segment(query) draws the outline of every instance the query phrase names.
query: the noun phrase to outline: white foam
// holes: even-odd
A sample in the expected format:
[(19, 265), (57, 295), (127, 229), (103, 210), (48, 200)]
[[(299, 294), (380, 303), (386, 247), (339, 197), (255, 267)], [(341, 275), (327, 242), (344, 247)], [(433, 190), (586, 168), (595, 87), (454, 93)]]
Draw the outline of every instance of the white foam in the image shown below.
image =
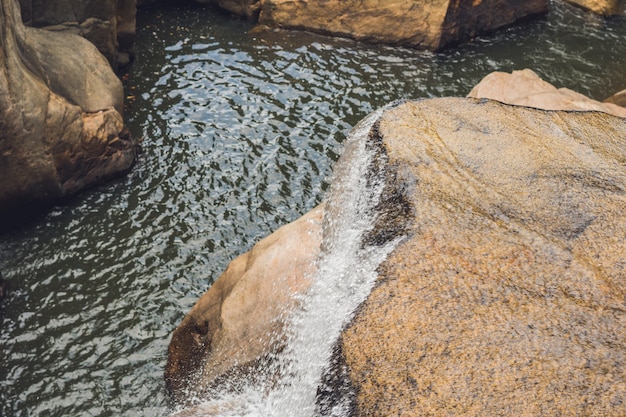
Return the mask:
[(333, 210), (332, 225), (326, 220), (322, 254), (318, 262), (318, 268), (309, 291), (300, 297), (300, 308), (293, 312), (288, 320), (289, 325), (287, 347), (275, 360), (270, 371), (279, 373), (279, 380), (272, 379), (272, 386), (248, 384), (238, 387), (237, 393), (214, 392), (195, 409), (193, 415), (256, 417), (305, 417), (314, 415), (316, 394), (325, 368), (329, 362), (333, 345), (358, 305), (363, 302), (371, 290), (377, 275), (375, 270), (397, 243), (392, 242), (382, 247), (363, 247), (361, 236), (373, 227), (374, 217), (372, 210), (378, 201), (384, 184), (367, 183), (367, 172), (374, 153), (367, 150), (365, 144), (369, 131), (382, 112), (381, 110), (371, 114), (355, 127), (346, 141), (346, 151), (351, 153), (350, 164), (344, 164), (340, 172), (336, 172), (332, 182), (332, 207), (327, 209)]

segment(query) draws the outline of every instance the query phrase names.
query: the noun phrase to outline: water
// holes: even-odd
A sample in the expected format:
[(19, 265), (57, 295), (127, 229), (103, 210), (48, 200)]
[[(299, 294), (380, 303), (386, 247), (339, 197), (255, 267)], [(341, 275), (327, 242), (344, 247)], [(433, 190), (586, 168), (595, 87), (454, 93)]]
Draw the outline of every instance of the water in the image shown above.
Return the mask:
[[(210, 401), (200, 400), (193, 412), (199, 415), (254, 417), (314, 416), (316, 406), (315, 400), (317, 389), (336, 340), (343, 326), (361, 302), (365, 300), (375, 282), (377, 267), (402, 237), (381, 246), (363, 244), (363, 236), (373, 228), (374, 210), (384, 186), (380, 178), (368, 178), (368, 170), (373, 162), (374, 150), (366, 149), (365, 142), (371, 128), (382, 112), (377, 110), (366, 117), (348, 136), (346, 150), (350, 152), (353, 164), (343, 166), (341, 172), (333, 177), (332, 186), (333, 200), (326, 205), (326, 211), (336, 213), (332, 221), (324, 225), (322, 248), (323, 252), (317, 264), (311, 287), (306, 294), (299, 295), (299, 309), (288, 318), (288, 341), (285, 350), (278, 355), (266, 371), (272, 377), (259, 381), (251, 381), (244, 377), (242, 381), (234, 381), (238, 386), (227, 391), (218, 389), (209, 394)], [(337, 408), (342, 411), (341, 403)], [(328, 306), (334, 306), (330, 312)]]
[(0, 269), (13, 290), (2, 303), (0, 339), (0, 416), (165, 416), (171, 412), (162, 377), (170, 335), (185, 313), (226, 267), (228, 261), (283, 224), (292, 221), (318, 204), (327, 192), (331, 172), (348, 130), (369, 112), (395, 99), (465, 95), (487, 72), (531, 68), (548, 81), (600, 99), (626, 87), (626, 19), (622, 17), (605, 20), (557, 3), (552, 5), (549, 16), (438, 54), (364, 44), (301, 33), (255, 33), (250, 25), (208, 9), (184, 6), (139, 11), (138, 59), (127, 81), (127, 94), (134, 97), (126, 116), (133, 135), (143, 138), (143, 153), (130, 175), (83, 194), (19, 230), (0, 236)]

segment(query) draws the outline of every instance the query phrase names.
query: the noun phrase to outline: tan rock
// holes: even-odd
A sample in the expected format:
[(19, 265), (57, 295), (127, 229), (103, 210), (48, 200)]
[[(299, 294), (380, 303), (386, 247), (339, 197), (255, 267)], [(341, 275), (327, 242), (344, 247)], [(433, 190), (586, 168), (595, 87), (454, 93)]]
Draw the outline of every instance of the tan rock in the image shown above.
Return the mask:
[(436, 50), (452, 44), (472, 38), (479, 33), (491, 31), (510, 24), (523, 17), (547, 12), (547, 4), (545, 0), (535, 0), (520, 2), (504, 0), (462, 1), (436, 0), (263, 0), (259, 19), (259, 23), (272, 27), (306, 30), (378, 43), (398, 44), (427, 49)]
[(43, 2), (34, 2), (30, 0), (19, 0), (21, 6), (24, 22), (29, 26), (46, 29), (51, 31), (67, 33), (81, 36), (93, 43), (109, 62), (114, 71), (128, 64), (134, 55), (134, 43), (136, 28), (135, 20), (137, 0), (100, 0), (96, 2), (88, 0), (51, 0)]
[(13, 0), (0, 0), (0, 73), (0, 227), (13, 224), (16, 216), (38, 210), (78, 191), (124, 172), (132, 166), (137, 148), (124, 127), (121, 111), (123, 104), (123, 89), (120, 81), (115, 75), (107, 62), (91, 43), (80, 37), (62, 33), (54, 33), (23, 26), (17, 2)]
[(284, 342), (283, 326), (285, 318), (282, 314), (291, 310), (290, 305), (296, 302), (294, 296), (307, 289), (320, 251), (324, 205), (321, 205), (294, 222), (280, 228), (254, 246), (252, 250), (233, 260), (222, 275), (198, 301), (175, 331), (169, 346), (166, 379), (170, 390), (178, 401), (186, 401), (189, 391), (201, 392), (219, 380), (229, 376), (235, 378), (237, 372), (243, 372), (268, 355), (282, 349)]
[(494, 99), (504, 103), (550, 110), (600, 111), (622, 117), (626, 117), (626, 108), (607, 102), (603, 103), (566, 88), (558, 88), (543, 80), (533, 71), (528, 69), (514, 71), (510, 74), (502, 72), (494, 72), (489, 74), (471, 90), (467, 97)]
[[(413, 218), (408, 224), (408, 238), (380, 265), (378, 283), (340, 339), (336, 361), (342, 362), (355, 396), (351, 415), (360, 416), (502, 416), (592, 416), (626, 416), (626, 269), (626, 164), (626, 120), (599, 112), (544, 111), (483, 100), (451, 98), (407, 102), (385, 112), (369, 137), (381, 140), (396, 175), (395, 190), (411, 203)], [(321, 398), (321, 404), (334, 400)]]
[(623, 14), (625, 6), (624, 0), (564, 0), (569, 3), (585, 9), (592, 12), (602, 15), (612, 15)]
[(626, 89), (625, 89), (609, 97), (604, 100), (605, 103), (610, 103), (618, 105), (622, 107), (626, 107)]

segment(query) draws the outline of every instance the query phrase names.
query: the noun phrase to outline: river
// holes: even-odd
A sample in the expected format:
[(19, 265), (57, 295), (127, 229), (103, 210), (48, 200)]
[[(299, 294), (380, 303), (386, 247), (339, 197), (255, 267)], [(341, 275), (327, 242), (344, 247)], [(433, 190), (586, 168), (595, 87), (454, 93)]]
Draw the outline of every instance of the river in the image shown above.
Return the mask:
[(626, 87), (626, 17), (603, 19), (559, 3), (551, 3), (548, 16), (506, 29), (440, 53), (371, 45), (305, 33), (256, 31), (249, 23), (233, 19), (213, 9), (187, 5), (140, 9), (138, 14), (137, 59), (125, 82), (129, 105), (125, 117), (134, 136), (142, 139), (143, 152), (129, 175), (88, 191), (13, 232), (0, 235), (0, 269), (12, 290), (0, 304), (0, 416), (164, 416), (172, 412), (162, 379), (170, 333), (231, 260), (278, 227), (301, 216), (324, 199), (332, 170), (348, 130), (371, 111), (397, 99), (464, 95), (489, 72), (531, 68), (557, 87), (567, 87), (600, 100)]

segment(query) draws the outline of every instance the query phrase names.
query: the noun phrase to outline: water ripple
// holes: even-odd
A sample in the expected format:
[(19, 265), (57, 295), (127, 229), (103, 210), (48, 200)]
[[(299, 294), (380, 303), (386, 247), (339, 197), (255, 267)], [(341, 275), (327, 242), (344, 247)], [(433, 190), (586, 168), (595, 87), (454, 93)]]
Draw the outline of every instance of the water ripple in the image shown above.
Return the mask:
[(304, 33), (257, 32), (244, 22), (232, 20), (214, 11), (190, 6), (139, 10), (138, 57), (126, 88), (136, 99), (126, 118), (136, 137), (142, 137), (144, 152), (129, 176), (85, 193), (18, 232), (0, 237), (0, 269), (13, 290), (1, 303), (0, 360), (0, 416), (89, 415), (168, 415), (169, 407), (162, 379), (167, 346), (172, 330), (232, 258), (250, 248), (260, 238), (319, 204), (325, 193), (334, 160), (338, 159), (347, 130), (372, 110), (396, 99), (464, 95), (485, 75), (494, 70), (508, 71), (529, 67), (549, 81), (601, 99), (625, 87), (626, 27), (624, 18), (601, 19), (555, 1), (549, 16), (475, 41), (443, 53), (428, 53), (399, 48), (368, 45)]

